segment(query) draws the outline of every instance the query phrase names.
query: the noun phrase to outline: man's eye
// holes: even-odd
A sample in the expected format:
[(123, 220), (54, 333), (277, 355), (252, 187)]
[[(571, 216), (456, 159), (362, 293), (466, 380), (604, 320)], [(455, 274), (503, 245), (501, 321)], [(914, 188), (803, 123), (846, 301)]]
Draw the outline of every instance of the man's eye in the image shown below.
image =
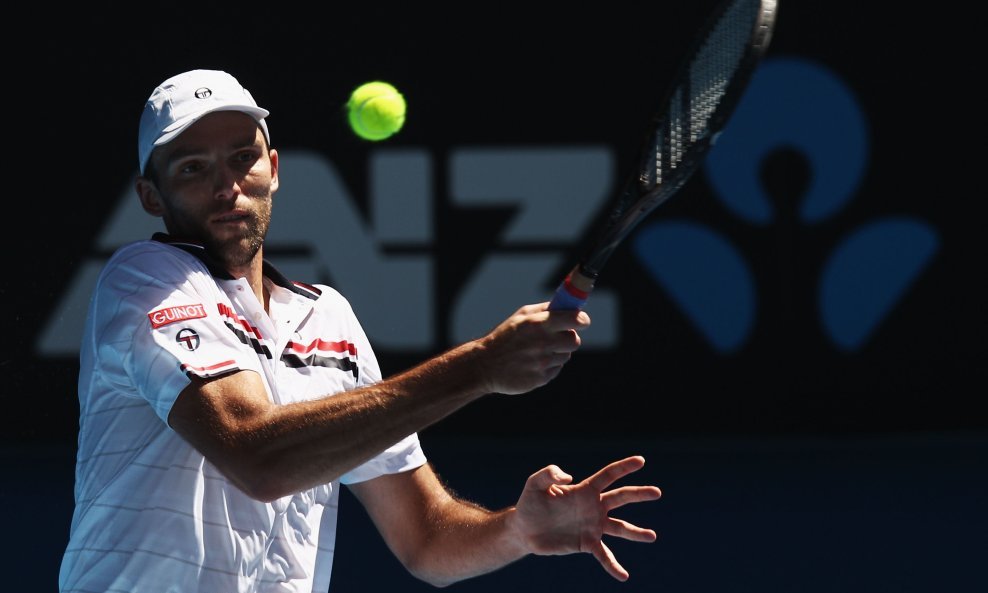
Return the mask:
[(200, 171), (202, 167), (201, 163), (195, 162), (190, 162), (182, 165), (179, 170), (181, 174), (189, 174), (194, 173)]

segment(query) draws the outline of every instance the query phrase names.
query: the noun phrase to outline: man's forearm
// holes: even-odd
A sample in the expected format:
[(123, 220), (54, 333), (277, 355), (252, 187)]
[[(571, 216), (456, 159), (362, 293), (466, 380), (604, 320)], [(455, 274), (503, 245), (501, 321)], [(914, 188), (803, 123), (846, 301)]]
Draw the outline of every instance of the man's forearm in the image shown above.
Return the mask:
[(440, 517), (433, 516), (429, 524), (434, 534), (415, 556), (413, 561), (406, 562), (407, 569), (418, 578), (436, 586), (443, 586), (498, 570), (528, 555), (529, 551), (517, 533), (511, 528), (511, 521), (515, 511), (513, 507), (495, 511), (490, 511), (462, 501), (454, 500), (445, 506)]
[(313, 400), (283, 405), (271, 404), (263, 394), (263, 387), (254, 373), (240, 373), (241, 377), (223, 379), (190, 386), (196, 393), (182, 394), (173, 408), (169, 423), (249, 495), (262, 500), (271, 500), (334, 480), (403, 438), (432, 424), (486, 393), (481, 361), (483, 345), (472, 340), (379, 383)]

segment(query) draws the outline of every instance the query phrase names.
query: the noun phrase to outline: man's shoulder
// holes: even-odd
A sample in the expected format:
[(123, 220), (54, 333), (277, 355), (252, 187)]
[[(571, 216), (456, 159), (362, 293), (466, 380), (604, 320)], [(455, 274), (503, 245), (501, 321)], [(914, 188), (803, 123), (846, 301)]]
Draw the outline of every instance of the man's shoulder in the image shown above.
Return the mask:
[[(319, 297), (316, 300), (320, 307), (344, 307), (350, 310), (350, 304), (346, 297), (338, 290), (329, 285), (316, 283), (317, 284), (308, 284), (304, 286), (317, 292)], [(297, 281), (295, 284), (298, 285)]]
[(179, 248), (153, 240), (139, 240), (119, 246), (112, 254), (104, 266), (100, 274), (102, 280), (113, 278), (146, 284), (154, 281), (170, 283), (187, 279), (192, 275), (204, 272), (208, 273), (205, 267), (199, 259)]
[[(315, 283), (302, 285), (309, 290), (315, 291), (318, 295), (314, 300), (313, 305), (314, 310), (338, 320), (349, 319), (357, 322), (357, 316), (351, 303), (342, 291), (326, 284)], [(299, 282), (292, 282), (298, 286)]]
[(110, 258), (108, 264), (117, 264), (139, 260), (144, 261), (156, 259), (165, 260), (171, 260), (177, 262), (194, 262), (198, 259), (178, 247), (155, 240), (148, 239), (130, 242), (116, 248)]

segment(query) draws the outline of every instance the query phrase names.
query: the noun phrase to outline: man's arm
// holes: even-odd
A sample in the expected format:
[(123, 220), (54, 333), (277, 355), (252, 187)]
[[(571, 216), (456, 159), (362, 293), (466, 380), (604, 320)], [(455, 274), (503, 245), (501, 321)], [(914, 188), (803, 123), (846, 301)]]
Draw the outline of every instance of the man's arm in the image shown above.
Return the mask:
[(547, 311), (547, 303), (524, 306), (482, 338), (465, 343), (404, 372), (376, 384), (315, 400), (275, 406), (268, 398), (260, 377), (249, 370), (210, 379), (195, 379), (181, 393), (169, 413), (169, 425), (194, 446), (247, 494), (261, 500), (270, 500), (334, 480), (413, 432), (420, 431), (487, 393), (524, 393), (551, 381), (581, 343), (577, 331), (589, 326), (589, 316), (579, 311)]
[(577, 484), (557, 466), (548, 466), (530, 476), (516, 505), (495, 512), (458, 498), (447, 491), (429, 464), (407, 472), (382, 476), (348, 486), (365, 508), (392, 552), (414, 576), (436, 586), (443, 586), (497, 570), (529, 554), (560, 555), (583, 552), (592, 554), (609, 574), (623, 582), (629, 576), (602, 540), (604, 535), (642, 542), (656, 541), (655, 532), (609, 516), (610, 511), (626, 504), (659, 499), (661, 491), (655, 486), (627, 486), (606, 490), (617, 480), (642, 468), (644, 458), (635, 456), (614, 462)]

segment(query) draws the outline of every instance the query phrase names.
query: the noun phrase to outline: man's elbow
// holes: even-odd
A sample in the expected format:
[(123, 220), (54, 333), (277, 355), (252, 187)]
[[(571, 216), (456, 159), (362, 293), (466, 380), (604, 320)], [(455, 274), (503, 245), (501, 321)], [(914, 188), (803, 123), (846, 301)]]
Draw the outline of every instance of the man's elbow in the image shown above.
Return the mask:
[(261, 502), (268, 503), (302, 490), (291, 483), (282, 463), (270, 453), (246, 445), (245, 439), (227, 438), (192, 444), (224, 477), (244, 494), (250, 498)]
[(277, 479), (269, 479), (262, 477), (251, 477), (246, 479), (242, 478), (234, 481), (238, 488), (246, 495), (252, 499), (264, 503), (269, 503), (281, 498), (295, 493), (295, 491), (278, 482)]
[(404, 554), (398, 554), (400, 562), (410, 574), (417, 579), (437, 588), (445, 588), (467, 578), (466, 576), (458, 575), (447, 566), (445, 562), (435, 563), (436, 558), (429, 556), (428, 547), (424, 546), (414, 551)]
[(224, 462), (215, 464), (227, 480), (233, 484), (244, 494), (254, 500), (265, 503), (270, 503), (282, 497), (293, 493), (278, 473), (265, 469), (263, 465), (255, 461), (232, 461), (228, 459)]
[(447, 575), (445, 575), (431, 571), (426, 571), (406, 566), (409, 573), (417, 579), (437, 588), (446, 588), (462, 579), (451, 578)]

